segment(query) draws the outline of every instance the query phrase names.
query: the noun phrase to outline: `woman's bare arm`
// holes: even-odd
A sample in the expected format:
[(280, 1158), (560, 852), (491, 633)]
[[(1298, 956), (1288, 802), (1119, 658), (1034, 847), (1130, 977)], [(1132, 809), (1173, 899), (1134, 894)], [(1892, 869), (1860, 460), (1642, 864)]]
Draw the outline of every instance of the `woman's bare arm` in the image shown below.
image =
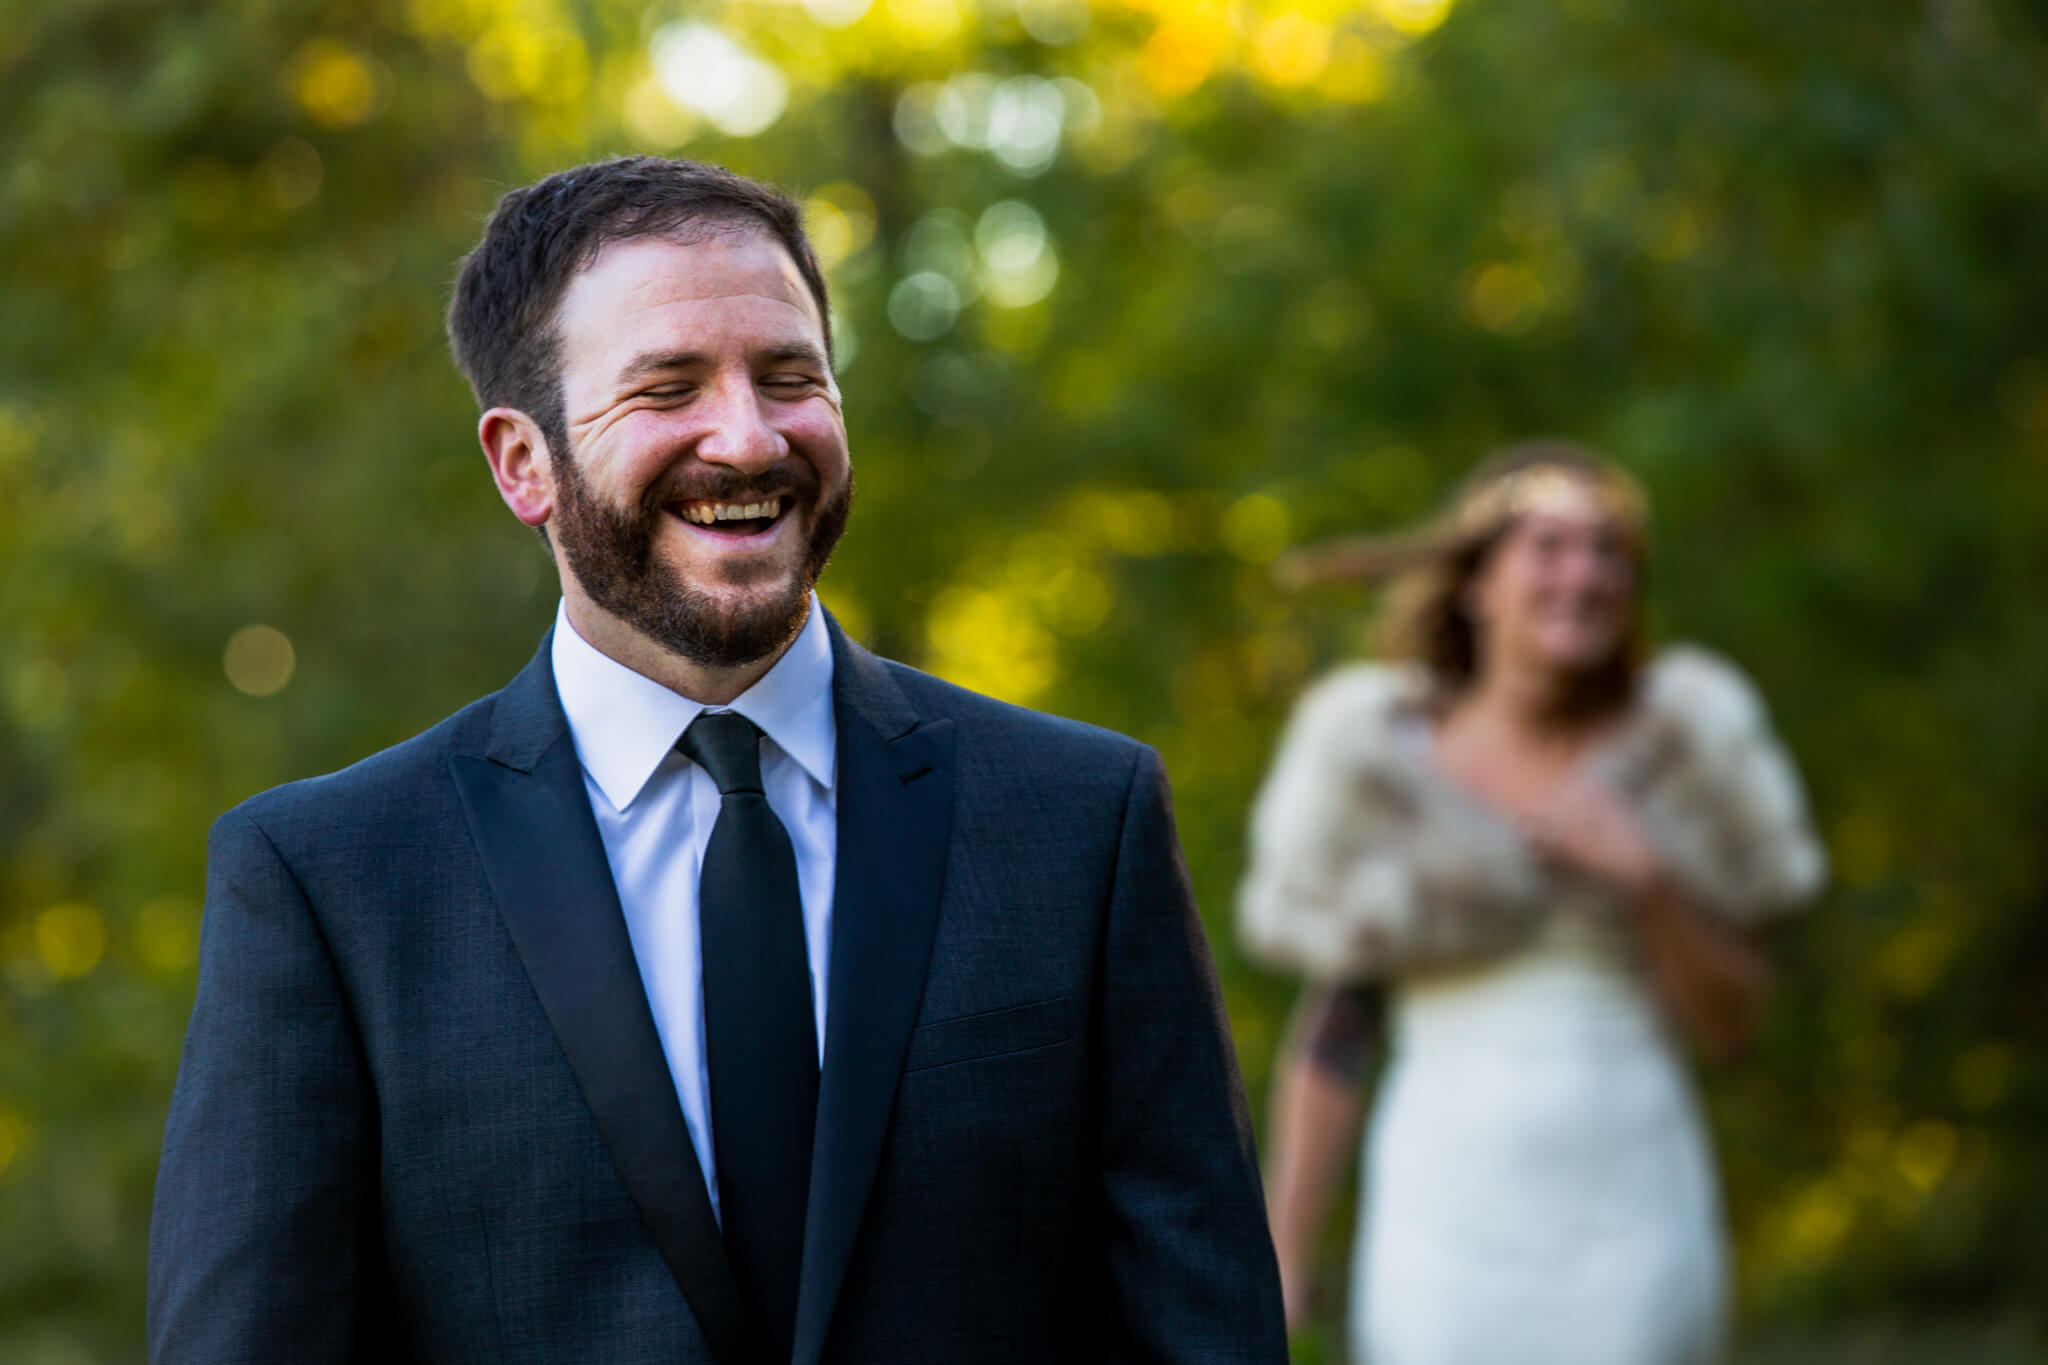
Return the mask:
[(1742, 931), (1694, 905), (1671, 878), (1659, 876), (1631, 896), (1646, 969), (1659, 996), (1700, 1054), (1719, 1061), (1742, 1051), (1753, 1034), (1769, 984), (1769, 962), (1759, 945)]
[(1377, 988), (1308, 987), (1295, 1008), (1273, 1089), (1267, 1181), (1268, 1213), (1280, 1269), (1288, 1324), (1294, 1330), (1308, 1319), (1316, 1243), (1342, 1170), (1355, 1151), (1364, 1108), (1364, 1079), (1370, 1063), (1382, 1040), (1382, 1002)]

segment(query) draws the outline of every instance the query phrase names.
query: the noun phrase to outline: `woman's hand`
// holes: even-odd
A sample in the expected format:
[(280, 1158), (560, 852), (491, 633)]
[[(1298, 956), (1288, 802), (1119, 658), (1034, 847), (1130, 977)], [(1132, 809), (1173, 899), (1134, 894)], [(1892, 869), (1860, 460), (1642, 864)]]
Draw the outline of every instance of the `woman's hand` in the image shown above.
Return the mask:
[(1768, 965), (1759, 948), (1731, 926), (1693, 903), (1668, 873), (1662, 859), (1623, 800), (1607, 784), (1583, 778), (1570, 783), (1524, 825), (1528, 839), (1544, 858), (1600, 879), (1620, 892), (1637, 928), (1647, 970), (1660, 997), (1697, 1048), (1709, 1058), (1725, 1058), (1740, 1050), (1753, 1030), (1768, 981)]
[(1523, 819), (1523, 830), (1532, 847), (1547, 860), (1587, 874), (1612, 886), (1632, 902), (1643, 898), (1664, 879), (1664, 862), (1621, 797), (1606, 782), (1582, 777), (1566, 782), (1544, 805)]

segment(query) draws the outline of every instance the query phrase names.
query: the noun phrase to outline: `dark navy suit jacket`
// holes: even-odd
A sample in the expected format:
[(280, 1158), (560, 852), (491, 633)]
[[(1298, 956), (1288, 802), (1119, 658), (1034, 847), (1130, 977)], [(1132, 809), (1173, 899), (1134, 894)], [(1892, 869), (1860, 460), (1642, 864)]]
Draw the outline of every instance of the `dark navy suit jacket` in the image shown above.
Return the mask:
[[(312, 1365), (387, 1361), (611, 1364), (757, 1361), (643, 990), (544, 646), (514, 682), (418, 737), (340, 773), (267, 792), (223, 816), (213, 830), (198, 994), (166, 1135), (151, 1233), (150, 1358), (161, 1365)], [(1278, 1288), (1234, 1057), (1155, 752), (1121, 736), (1000, 704), (870, 655), (834, 629), (838, 834), (830, 1000), (795, 1349), (796, 1362), (1284, 1361)]]

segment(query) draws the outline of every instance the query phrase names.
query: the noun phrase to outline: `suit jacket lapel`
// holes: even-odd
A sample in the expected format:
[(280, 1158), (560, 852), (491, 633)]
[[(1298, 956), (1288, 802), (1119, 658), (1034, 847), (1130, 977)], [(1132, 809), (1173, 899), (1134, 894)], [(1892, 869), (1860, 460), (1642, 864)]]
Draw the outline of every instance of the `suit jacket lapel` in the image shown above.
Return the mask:
[(814, 1365), (821, 1355), (883, 1147), (901, 1069), (922, 997), (950, 841), (954, 782), (952, 722), (921, 723), (882, 663), (831, 625), (838, 752), (838, 829), (827, 1027), (794, 1354), (795, 1365)]
[(588, 804), (579, 761), (553, 684), (550, 639), (495, 703), (491, 746), (487, 756), (457, 756), (450, 761), (469, 824), (510, 936), (629, 1193), (718, 1359), (735, 1363), (750, 1358), (739, 1296), (645, 995), (601, 839)]

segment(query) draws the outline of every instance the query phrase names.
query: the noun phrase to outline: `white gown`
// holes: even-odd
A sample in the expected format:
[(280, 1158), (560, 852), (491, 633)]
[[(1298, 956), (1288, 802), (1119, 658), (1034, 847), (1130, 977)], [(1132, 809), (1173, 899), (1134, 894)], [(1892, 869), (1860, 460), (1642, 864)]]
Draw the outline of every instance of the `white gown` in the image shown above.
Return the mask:
[(1393, 1051), (1376, 1099), (1365, 1153), (1350, 1305), (1355, 1365), (1693, 1365), (1718, 1359), (1723, 1336), (1726, 1256), (1713, 1159), (1686, 1065), (1609, 922), (1561, 905), (1528, 947), (1478, 969), (1405, 980), (1391, 1000)]

